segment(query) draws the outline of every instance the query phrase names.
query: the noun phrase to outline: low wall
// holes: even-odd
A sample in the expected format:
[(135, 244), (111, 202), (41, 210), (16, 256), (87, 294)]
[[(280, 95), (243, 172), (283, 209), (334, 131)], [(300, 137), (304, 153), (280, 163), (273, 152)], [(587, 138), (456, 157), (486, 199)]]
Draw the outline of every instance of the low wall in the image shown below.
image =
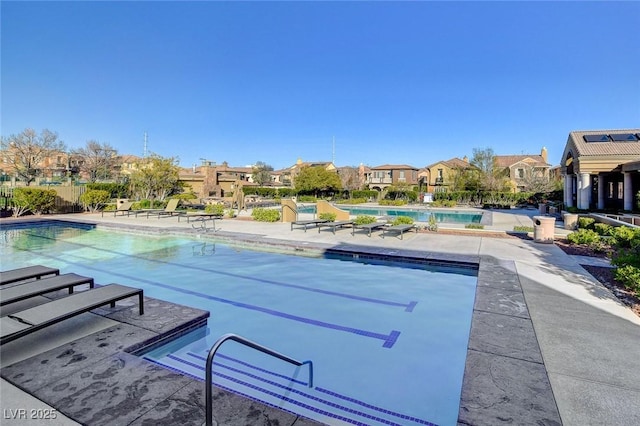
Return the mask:
[(291, 199), (282, 198), (281, 201), (282, 210), (281, 219), (282, 222), (288, 223), (296, 221), (298, 216), (297, 207), (296, 203)]
[(348, 211), (340, 209), (334, 206), (328, 202), (323, 200), (318, 200), (317, 205), (317, 214), (319, 218), (322, 213), (332, 213), (336, 215), (336, 221), (350, 220), (350, 215)]

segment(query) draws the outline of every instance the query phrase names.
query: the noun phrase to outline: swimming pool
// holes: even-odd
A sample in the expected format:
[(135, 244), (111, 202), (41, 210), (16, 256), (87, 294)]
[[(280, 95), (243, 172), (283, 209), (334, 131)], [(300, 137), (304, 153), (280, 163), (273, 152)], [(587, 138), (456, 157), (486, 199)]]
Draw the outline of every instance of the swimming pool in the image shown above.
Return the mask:
[[(477, 223), (481, 223), (483, 217), (483, 213), (452, 211), (443, 211), (427, 209), (398, 209), (380, 208), (358, 207), (338, 205), (336, 207), (347, 211), (352, 215), (392, 216), (407, 216), (412, 218), (416, 221), (427, 222), (432, 214), (438, 223), (458, 223), (462, 224)], [(298, 213), (315, 213), (317, 209), (315, 205), (298, 206)]]
[(437, 268), (417, 263), (405, 264), (391, 263), (362, 256), (357, 260), (335, 255), (312, 258), (258, 251), (210, 241), (164, 236), (137, 235), (97, 229), (52, 225), (2, 229), (0, 241), (3, 269), (41, 263), (60, 268), (62, 272), (72, 272), (93, 276), (98, 283), (116, 282), (143, 288), (145, 295), (211, 311), (208, 326), (145, 355), (150, 361), (202, 378), (204, 374), (204, 359), (216, 339), (227, 332), (237, 333), (300, 360), (312, 360), (314, 364), (314, 387), (308, 388), (308, 372), (231, 342), (224, 345), (215, 359), (213, 383), (272, 405), (330, 424), (456, 424), (477, 278), (474, 270)]

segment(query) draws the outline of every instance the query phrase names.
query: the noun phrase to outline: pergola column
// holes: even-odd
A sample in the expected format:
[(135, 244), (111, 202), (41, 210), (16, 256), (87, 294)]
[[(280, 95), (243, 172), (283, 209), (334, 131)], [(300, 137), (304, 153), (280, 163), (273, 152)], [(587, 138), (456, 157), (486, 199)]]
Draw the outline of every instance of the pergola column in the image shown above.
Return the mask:
[(577, 191), (578, 199), (578, 208), (586, 210), (589, 209), (590, 204), (591, 200), (591, 192), (590, 177), (589, 173), (580, 173), (578, 176), (578, 193)]
[(605, 196), (606, 190), (604, 187), (604, 175), (600, 174), (598, 176), (598, 196), (597, 205), (598, 209), (604, 209), (605, 205)]
[(564, 180), (564, 196), (565, 208), (572, 207), (573, 207), (573, 175), (566, 174)]
[(624, 195), (624, 210), (632, 211), (633, 207), (633, 201), (632, 180), (631, 173), (627, 172), (623, 172), (624, 180), (623, 186), (624, 190), (623, 197)]

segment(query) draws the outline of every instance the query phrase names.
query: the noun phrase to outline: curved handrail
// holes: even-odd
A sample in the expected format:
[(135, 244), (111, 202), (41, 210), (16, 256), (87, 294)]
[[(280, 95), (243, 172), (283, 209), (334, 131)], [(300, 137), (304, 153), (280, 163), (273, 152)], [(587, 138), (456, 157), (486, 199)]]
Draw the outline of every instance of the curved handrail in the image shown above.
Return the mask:
[(213, 359), (215, 354), (222, 344), (228, 340), (232, 340), (295, 365), (300, 366), (307, 364), (309, 365), (309, 388), (313, 387), (313, 364), (311, 360), (307, 360), (302, 362), (294, 359), (257, 343), (236, 334), (229, 333), (220, 337), (213, 345), (208, 354), (206, 363), (205, 392), (206, 419), (205, 426), (213, 426), (212, 401), (212, 377)]

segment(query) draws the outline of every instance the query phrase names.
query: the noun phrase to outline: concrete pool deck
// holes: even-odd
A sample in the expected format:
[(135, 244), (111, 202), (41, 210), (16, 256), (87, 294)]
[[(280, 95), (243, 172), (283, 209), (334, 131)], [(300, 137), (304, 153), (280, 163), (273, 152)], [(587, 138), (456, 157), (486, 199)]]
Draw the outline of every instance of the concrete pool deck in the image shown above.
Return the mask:
[[(338, 230), (335, 235), (329, 231), (291, 229), (288, 223), (259, 223), (240, 219), (216, 221), (217, 233), (193, 230), (191, 223), (171, 218), (102, 217), (98, 214), (62, 215), (42, 218), (81, 221), (139, 232), (186, 233), (197, 234), (202, 238), (226, 239), (243, 243), (286, 247), (296, 251), (327, 249), (367, 251), (390, 256), (405, 256), (479, 263), (478, 286), (458, 424), (561, 424), (570, 425), (603, 424), (629, 425), (640, 424), (640, 329), (640, 320), (582, 268), (576, 258), (568, 256), (553, 244), (541, 244), (522, 238), (497, 238), (489, 231), (512, 231), (514, 225), (532, 226), (531, 218), (538, 212), (529, 210), (494, 211), (491, 225), (485, 227), (487, 236), (434, 233), (405, 234), (403, 241), (395, 237), (380, 238), (380, 233), (351, 235), (350, 229)], [(20, 397), (20, 391), (9, 388), (2, 382), (3, 408), (6, 395)], [(556, 230), (559, 235), (567, 233), (557, 225)]]

